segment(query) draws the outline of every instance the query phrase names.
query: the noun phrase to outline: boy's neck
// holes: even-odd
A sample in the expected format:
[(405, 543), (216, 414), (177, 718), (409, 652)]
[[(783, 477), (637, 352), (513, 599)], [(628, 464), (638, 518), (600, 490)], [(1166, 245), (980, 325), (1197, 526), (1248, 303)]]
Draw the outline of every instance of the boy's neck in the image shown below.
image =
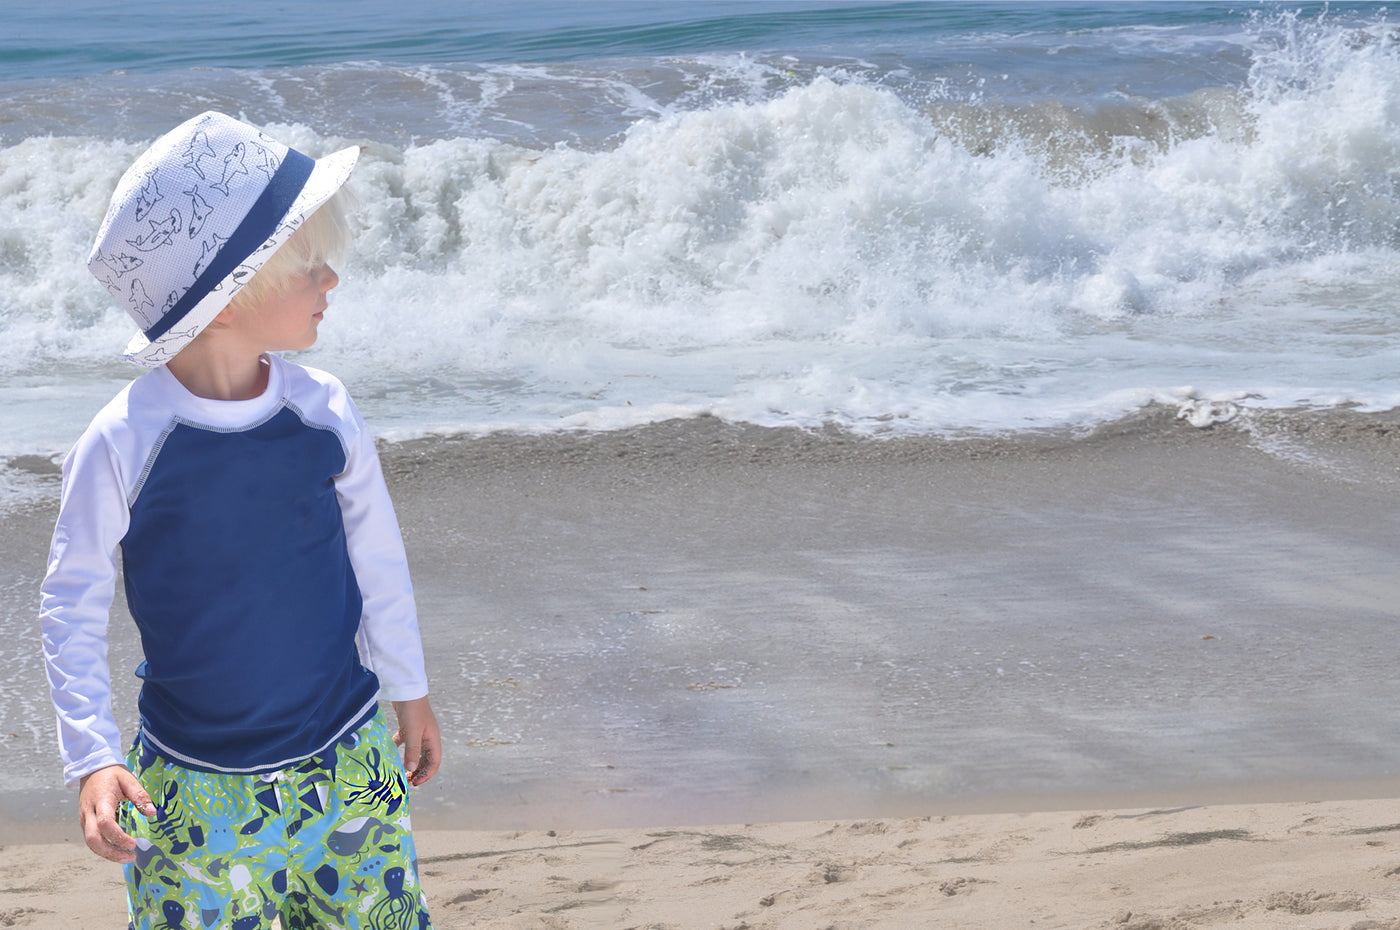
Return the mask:
[(168, 362), (166, 367), (185, 389), (196, 396), (212, 400), (231, 401), (249, 400), (261, 396), (268, 386), (269, 363), (264, 355), (232, 354), (206, 351), (209, 347), (196, 340)]

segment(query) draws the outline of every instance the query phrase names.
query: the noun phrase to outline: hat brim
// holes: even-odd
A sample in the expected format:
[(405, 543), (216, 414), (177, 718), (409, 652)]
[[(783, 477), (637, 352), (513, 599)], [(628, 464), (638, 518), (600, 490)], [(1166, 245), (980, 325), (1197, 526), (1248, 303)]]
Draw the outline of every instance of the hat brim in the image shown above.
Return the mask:
[(128, 344), (122, 357), (146, 368), (157, 368), (166, 363), (195, 338), (232, 300), (250, 278), (295, 231), (307, 217), (328, 200), (344, 185), (356, 164), (360, 153), (359, 146), (351, 146), (318, 159), (304, 186), (271, 236), (192, 308), (176, 327), (151, 341), (139, 330)]

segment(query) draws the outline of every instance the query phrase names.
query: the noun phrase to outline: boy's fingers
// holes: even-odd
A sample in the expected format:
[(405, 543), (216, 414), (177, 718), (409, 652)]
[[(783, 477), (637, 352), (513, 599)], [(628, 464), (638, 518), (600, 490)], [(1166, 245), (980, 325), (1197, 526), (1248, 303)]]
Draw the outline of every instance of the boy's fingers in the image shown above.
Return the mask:
[(120, 863), (126, 863), (134, 861), (135, 840), (120, 827), (114, 815), (114, 809), (110, 803), (105, 800), (99, 800), (95, 809), (91, 811), (83, 818), (84, 835), (86, 844), (94, 853), (108, 860)]
[(438, 765), (438, 753), (434, 751), (430, 738), (425, 735), (415, 740), (406, 741), (403, 762), (410, 784), (419, 785), (425, 782), (436, 772)]
[(119, 777), (119, 783), (125, 796), (137, 809), (141, 813), (148, 818), (156, 817), (157, 811), (148, 794), (137, 778), (129, 772), (125, 772), (123, 777)]
[(412, 776), (417, 771), (422, 750), (421, 742), (417, 738), (400, 742), (404, 749), (403, 757), (405, 770)]
[[(87, 844), (90, 850), (105, 859), (120, 864), (127, 864), (135, 861), (135, 845), (133, 839), (130, 846), (124, 845), (122, 840), (115, 841), (109, 840), (99, 834), (95, 837), (87, 839)], [(126, 836), (119, 828), (115, 828), (115, 832), (120, 836)]]
[(431, 778), (438, 768), (441, 754), (435, 750), (431, 737), (425, 734), (420, 740), (418, 753), (412, 763), (406, 765), (410, 775), (410, 782), (414, 785), (421, 785)]
[(394, 707), (399, 720), (399, 726), (395, 741), (403, 747), (403, 762), (410, 784), (417, 786), (429, 780), (438, 769), (442, 753), (439, 727), (426, 697), (395, 703)]
[(99, 856), (118, 863), (129, 863), (135, 860), (136, 840), (119, 826), (117, 811), (122, 803), (130, 801), (141, 814), (149, 818), (156, 816), (156, 810), (149, 796), (135, 775), (121, 766), (113, 766), (85, 777), (80, 795), (80, 820), (86, 845)]
[(419, 760), (413, 771), (412, 780), (413, 785), (421, 785), (430, 779), (437, 772), (440, 762), (440, 752), (436, 751), (429, 740), (425, 738), (423, 741)]

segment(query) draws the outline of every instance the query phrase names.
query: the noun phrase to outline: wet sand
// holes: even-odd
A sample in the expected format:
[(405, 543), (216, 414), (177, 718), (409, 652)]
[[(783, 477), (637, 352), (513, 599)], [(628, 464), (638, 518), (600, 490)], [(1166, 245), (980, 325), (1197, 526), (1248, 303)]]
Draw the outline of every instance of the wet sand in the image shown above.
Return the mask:
[(1200, 431), (1159, 410), (1090, 435), (955, 442), (933, 439), (883, 441), (689, 421), (607, 436), (432, 441), (400, 447), (385, 460), (415, 565), (434, 679), (463, 765), (443, 781), (442, 811), (455, 826), (532, 827), (541, 820), (574, 828), (923, 813), (931, 802), (991, 810), (1037, 797), (1119, 795), (1385, 777), (1400, 772), (1400, 710), (1392, 640), (1400, 583), (1393, 556), (1400, 536), (1394, 419), (1382, 416), (1263, 417)]
[[(879, 440), (685, 420), (615, 434), (431, 439), (386, 445), (383, 457), (414, 570), (436, 708), (449, 738), (447, 768), (418, 798), (420, 827), (485, 830), (664, 828), (673, 825), (922, 816), (943, 813), (1358, 797), (1357, 780), (1385, 787), (1400, 769), (1400, 670), (1391, 647), (1400, 580), (1393, 556), (1400, 526), (1400, 416), (1335, 413), (1255, 414), (1199, 430), (1158, 409), (1088, 434), (961, 440), (930, 438)], [(0, 556), (0, 728), (15, 777), (0, 798), (7, 836), (53, 840), (68, 829), (72, 798), (58, 784), (32, 612), (53, 512), (50, 500), (5, 514)], [(118, 609), (113, 622), (113, 663), (129, 669), (137, 658), (128, 620)], [(118, 711), (130, 719), (134, 680), (118, 672)]]

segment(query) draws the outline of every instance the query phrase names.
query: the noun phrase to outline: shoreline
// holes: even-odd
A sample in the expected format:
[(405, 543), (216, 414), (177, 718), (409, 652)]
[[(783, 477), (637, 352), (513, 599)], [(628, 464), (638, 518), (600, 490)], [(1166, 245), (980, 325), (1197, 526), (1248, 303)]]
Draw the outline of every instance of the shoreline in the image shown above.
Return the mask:
[[(415, 830), (449, 834), (565, 831), (576, 832), (710, 829), (738, 823), (753, 824), (809, 823), (827, 821), (894, 820), (924, 820), (941, 818), (1052, 815), (1095, 810), (1155, 810), (1400, 801), (1400, 777), (1342, 778), (1323, 781), (1266, 781), (1225, 784), (1170, 785), (1134, 790), (1089, 790), (1042, 794), (992, 795), (907, 802), (884, 806), (847, 806), (838, 799), (791, 798), (786, 806), (778, 800), (750, 812), (772, 816), (694, 821), (683, 816), (590, 820), (563, 810), (514, 823), (493, 823), (460, 811), (444, 810), (421, 790), (413, 792)], [(13, 797), (0, 797), (0, 851), (6, 847), (83, 845), (77, 822), (76, 789), (65, 790), (57, 805), (62, 816), (18, 808)]]

